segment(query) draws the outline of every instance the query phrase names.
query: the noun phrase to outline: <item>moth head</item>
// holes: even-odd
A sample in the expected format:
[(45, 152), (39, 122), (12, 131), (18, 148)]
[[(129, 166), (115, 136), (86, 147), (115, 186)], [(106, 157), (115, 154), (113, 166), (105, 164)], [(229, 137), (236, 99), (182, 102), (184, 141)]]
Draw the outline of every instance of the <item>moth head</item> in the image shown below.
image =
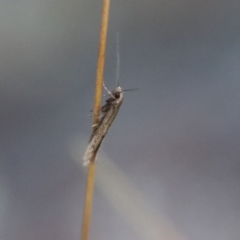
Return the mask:
[(123, 91), (121, 87), (119, 86), (113, 90), (112, 94), (116, 99), (120, 98), (121, 95)]

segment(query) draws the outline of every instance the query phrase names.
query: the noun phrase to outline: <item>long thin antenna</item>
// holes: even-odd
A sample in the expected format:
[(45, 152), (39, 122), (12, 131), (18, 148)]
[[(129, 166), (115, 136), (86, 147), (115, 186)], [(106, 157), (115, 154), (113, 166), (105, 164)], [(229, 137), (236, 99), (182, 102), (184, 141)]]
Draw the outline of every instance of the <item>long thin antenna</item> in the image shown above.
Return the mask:
[(122, 89), (122, 92), (133, 91), (135, 91), (139, 89), (137, 88), (133, 88), (131, 89)]
[(120, 53), (119, 48), (119, 34), (117, 31), (116, 36), (116, 42), (117, 58), (117, 62), (116, 77), (116, 84), (117, 88), (119, 86), (120, 72), (120, 55), (119, 51)]

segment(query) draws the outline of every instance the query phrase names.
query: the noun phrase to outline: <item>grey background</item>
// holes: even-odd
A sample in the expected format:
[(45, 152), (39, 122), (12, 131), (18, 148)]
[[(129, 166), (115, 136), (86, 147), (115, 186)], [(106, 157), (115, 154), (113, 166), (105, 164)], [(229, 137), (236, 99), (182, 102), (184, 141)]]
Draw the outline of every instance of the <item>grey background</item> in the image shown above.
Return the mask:
[[(196, 1), (121, 0), (112, 1), (108, 35), (105, 81), (109, 88), (115, 88), (116, 60), (116, 31), (120, 32), (121, 84), (124, 88), (138, 87), (139, 91), (125, 94), (125, 100), (120, 112), (101, 148), (134, 187), (146, 200), (146, 205), (152, 208), (156, 217), (167, 223), (168, 228), (175, 232), (175, 237), (163, 239), (220, 240), (238, 240), (240, 235), (240, 158), (240, 80), (240, 4), (238, 0), (224, 1), (220, 0)], [(101, 1), (60, 0), (10, 1), (3, 0), (0, 4), (0, 85), (1, 132), (0, 139), (0, 240), (79, 239), (86, 180), (86, 173), (81, 166), (81, 161), (91, 130), (92, 119), (87, 116), (93, 105), (101, 12)], [(123, 217), (120, 209), (112, 204), (98, 185), (97, 179), (92, 218), (91, 239), (130, 239), (152, 239), (140, 235), (132, 222)], [(120, 193), (128, 203), (128, 194)], [(163, 232), (159, 225), (159, 240)], [(139, 218), (147, 219), (144, 213)], [(136, 205), (140, 199), (135, 196)], [(109, 181), (115, 182), (114, 175)], [(74, 152), (79, 147), (77, 157)]]

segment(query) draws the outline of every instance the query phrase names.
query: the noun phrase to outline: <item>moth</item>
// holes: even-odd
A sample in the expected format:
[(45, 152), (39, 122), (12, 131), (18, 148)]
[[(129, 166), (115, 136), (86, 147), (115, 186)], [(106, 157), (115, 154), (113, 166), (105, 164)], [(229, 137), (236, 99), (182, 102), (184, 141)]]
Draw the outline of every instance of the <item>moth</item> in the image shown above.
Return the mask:
[(96, 154), (101, 144), (111, 125), (115, 118), (118, 113), (123, 101), (123, 92), (138, 90), (136, 89), (125, 89), (123, 90), (119, 85), (119, 72), (120, 66), (119, 45), (119, 37), (117, 32), (117, 64), (116, 79), (117, 87), (111, 92), (108, 90), (104, 83), (103, 84), (104, 89), (108, 92), (109, 98), (105, 100), (105, 104), (101, 107), (101, 113), (102, 115), (90, 138), (89, 143), (87, 149), (83, 158), (84, 162), (84, 166), (88, 165), (93, 158), (93, 155)]
[(107, 132), (115, 118), (122, 104), (123, 100), (123, 92), (124, 90), (119, 86), (117, 87), (111, 92), (107, 89), (104, 84), (104, 88), (109, 92), (107, 93), (111, 96), (109, 98), (105, 100), (105, 104), (101, 107), (101, 111), (102, 115), (99, 122), (96, 127), (96, 130), (92, 133), (87, 149), (83, 158), (84, 162), (84, 166), (88, 165), (92, 159), (94, 154), (96, 154)]

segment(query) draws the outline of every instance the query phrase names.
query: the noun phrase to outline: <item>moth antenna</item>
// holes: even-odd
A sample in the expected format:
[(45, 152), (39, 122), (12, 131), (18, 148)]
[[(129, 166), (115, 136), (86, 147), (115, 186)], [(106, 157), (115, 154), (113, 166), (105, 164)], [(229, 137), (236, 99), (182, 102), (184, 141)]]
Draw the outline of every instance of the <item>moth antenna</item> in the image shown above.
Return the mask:
[(117, 87), (121, 85), (119, 85), (120, 71), (120, 55), (119, 51), (120, 53), (119, 48), (119, 34), (117, 31), (116, 36), (116, 44), (117, 58), (117, 62), (116, 77), (116, 85)]
[(111, 92), (111, 90), (110, 92), (103, 81), (103, 85), (104, 89), (109, 93), (107, 94), (114, 98)]
[(122, 89), (123, 92), (132, 91), (138, 91), (140, 89), (136, 88), (131, 88), (133, 89)]

